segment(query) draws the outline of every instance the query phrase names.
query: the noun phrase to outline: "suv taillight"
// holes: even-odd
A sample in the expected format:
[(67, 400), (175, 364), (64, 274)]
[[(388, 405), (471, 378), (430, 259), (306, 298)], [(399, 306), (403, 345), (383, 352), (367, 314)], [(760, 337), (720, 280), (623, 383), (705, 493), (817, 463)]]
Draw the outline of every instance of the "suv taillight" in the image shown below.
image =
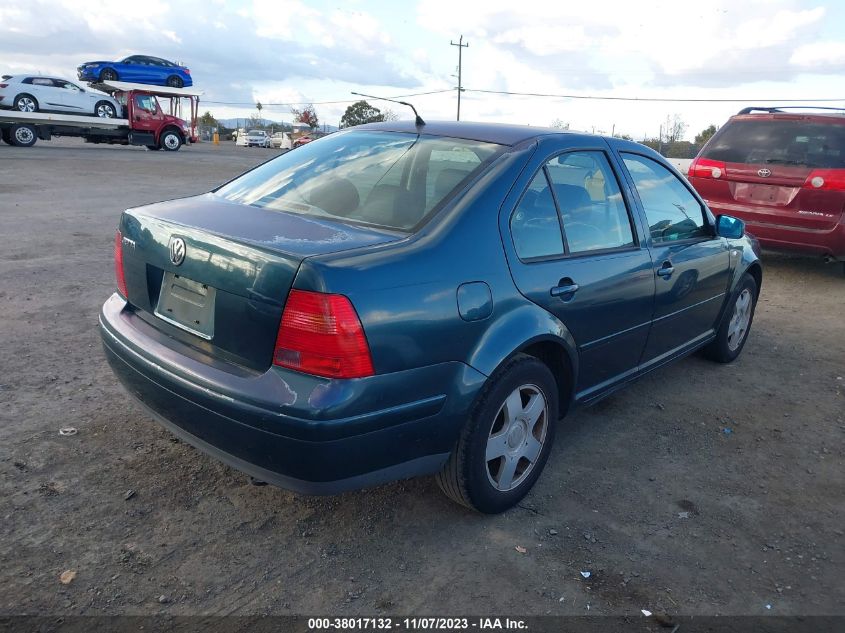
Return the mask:
[(125, 278), (124, 274), (123, 251), (122, 245), (123, 237), (119, 229), (117, 230), (115, 235), (114, 250), (114, 261), (117, 289), (124, 298), (128, 298)]
[(319, 376), (333, 378), (358, 378), (374, 375), (369, 347), (359, 318), (349, 299), (344, 295), (305, 291), (293, 289), (289, 294), (282, 317), (275, 346), (273, 361), (275, 365)]
[(725, 162), (704, 158), (698, 158), (691, 163), (688, 172), (689, 177), (711, 178), (718, 179), (727, 175), (726, 165)]
[(803, 186), (805, 188), (833, 191), (845, 191), (845, 169), (814, 169), (808, 176)]
[(5, 83), (0, 83), (0, 88), (4, 88), (8, 87), (9, 84)]

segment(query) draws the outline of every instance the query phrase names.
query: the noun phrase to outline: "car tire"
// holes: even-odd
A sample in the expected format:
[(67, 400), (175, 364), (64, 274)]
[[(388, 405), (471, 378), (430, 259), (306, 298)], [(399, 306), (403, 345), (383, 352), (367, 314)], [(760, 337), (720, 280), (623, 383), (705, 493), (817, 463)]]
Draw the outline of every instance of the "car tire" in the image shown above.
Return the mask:
[(161, 136), (159, 146), (166, 151), (178, 151), (182, 144), (182, 139), (179, 133), (172, 129), (168, 129), (163, 132)]
[(37, 99), (31, 95), (24, 93), (15, 97), (13, 104), (13, 108), (17, 111), (24, 112), (37, 112), (39, 109), (39, 105)]
[(746, 342), (752, 325), (754, 313), (758, 297), (758, 288), (755, 280), (750, 274), (745, 273), (740, 281), (723, 318), (715, 339), (704, 348), (704, 355), (715, 362), (730, 363), (739, 357)]
[(19, 124), (17, 125), (13, 125), (10, 129), (9, 135), (12, 144), (19, 147), (31, 147), (37, 142), (37, 131), (35, 127), (27, 124)]
[(7, 144), (12, 145), (12, 142), (10, 133), (10, 129), (6, 128), (0, 130), (0, 139)]
[(491, 376), (474, 406), (460, 437), (447, 462), (436, 478), (441, 490), (454, 501), (485, 514), (500, 513), (514, 506), (526, 495), (542, 472), (553, 444), (559, 409), (557, 383), (550, 369), (535, 357), (519, 354), (508, 361)]
[(99, 81), (103, 82), (104, 81), (117, 81), (118, 77), (117, 73), (112, 69), (108, 68), (101, 71), (99, 77)]
[(104, 118), (117, 118), (117, 113), (115, 107), (110, 103), (105, 101), (101, 101), (96, 104), (94, 112), (97, 117)]
[(168, 77), (166, 84), (167, 86), (177, 88), (184, 88), (184, 82), (181, 77), (175, 75)]
[(159, 151), (160, 149), (160, 147), (156, 145), (146, 145), (147, 149), (153, 151)]

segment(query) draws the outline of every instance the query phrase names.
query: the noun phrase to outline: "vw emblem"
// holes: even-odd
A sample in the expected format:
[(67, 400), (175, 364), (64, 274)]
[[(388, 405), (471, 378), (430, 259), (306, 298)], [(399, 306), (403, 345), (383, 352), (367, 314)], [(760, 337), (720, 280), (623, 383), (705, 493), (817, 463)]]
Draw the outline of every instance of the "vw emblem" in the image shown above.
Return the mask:
[(185, 258), (186, 252), (186, 245), (184, 240), (179, 237), (171, 237), (169, 245), (169, 252), (170, 260), (173, 265), (178, 266), (182, 264)]
[(757, 173), (761, 177), (769, 177), (771, 174), (771, 170), (770, 170), (766, 168), (761, 168), (763, 169), (759, 169)]

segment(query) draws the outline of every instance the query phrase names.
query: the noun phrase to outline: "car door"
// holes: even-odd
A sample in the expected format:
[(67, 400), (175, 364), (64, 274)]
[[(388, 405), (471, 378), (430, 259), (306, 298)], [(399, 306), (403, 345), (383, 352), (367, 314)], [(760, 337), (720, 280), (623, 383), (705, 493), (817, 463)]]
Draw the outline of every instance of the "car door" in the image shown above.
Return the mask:
[(699, 344), (713, 334), (724, 302), (729, 282), (730, 257), (727, 240), (716, 236), (713, 218), (686, 181), (661, 162), (643, 154), (622, 151), (620, 156), (637, 196), (645, 225), (648, 229), (648, 244), (654, 263), (654, 278), (656, 286), (653, 323), (641, 363), (643, 367), (662, 362)]
[(87, 93), (83, 91), (73, 83), (58, 79), (54, 79), (54, 84), (58, 86), (58, 90), (63, 107), (65, 111), (74, 113), (89, 114), (93, 112), (93, 104), (90, 103), (90, 99)]
[[(533, 177), (514, 206), (506, 228), (513, 246), (511, 266), (513, 278), (521, 293), (559, 318), (571, 333), (578, 348), (579, 370), (576, 385), (576, 400), (589, 400), (635, 372), (648, 338), (654, 297), (653, 263), (631, 211), (627, 188), (612, 167), (604, 141), (590, 140), (585, 147), (562, 148), (533, 166)], [(541, 141), (538, 153), (550, 149), (548, 141)], [(551, 146), (577, 142), (557, 138)]]
[(121, 81), (132, 82), (141, 82), (143, 79), (143, 71), (142, 58), (139, 56), (131, 56), (120, 62), (118, 70), (119, 78)]

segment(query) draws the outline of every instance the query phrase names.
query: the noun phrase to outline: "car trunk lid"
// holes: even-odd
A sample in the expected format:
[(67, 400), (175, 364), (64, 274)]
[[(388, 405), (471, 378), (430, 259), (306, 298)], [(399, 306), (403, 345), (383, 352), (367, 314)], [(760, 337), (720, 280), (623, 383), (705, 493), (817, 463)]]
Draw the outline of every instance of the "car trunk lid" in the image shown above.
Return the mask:
[(208, 353), (257, 370), (264, 370), (270, 366), (276, 336), (285, 302), (301, 262), (307, 257), (394, 241), (402, 238), (405, 234), (228, 202), (212, 194), (127, 210), (119, 227), (123, 236), (123, 264), (129, 302), (143, 319), (180, 341)]

